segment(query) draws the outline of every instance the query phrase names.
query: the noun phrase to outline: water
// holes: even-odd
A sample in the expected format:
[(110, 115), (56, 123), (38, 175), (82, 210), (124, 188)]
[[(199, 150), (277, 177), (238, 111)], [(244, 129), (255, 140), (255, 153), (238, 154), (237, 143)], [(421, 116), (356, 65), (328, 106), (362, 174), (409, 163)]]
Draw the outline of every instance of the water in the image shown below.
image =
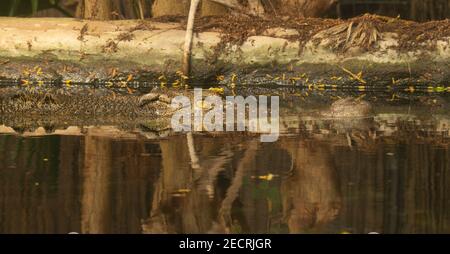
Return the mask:
[(175, 134), (160, 138), (149, 138), (138, 131), (122, 131), (112, 127), (93, 127), (84, 129), (83, 134), (76, 132), (57, 135), (44, 135), (33, 133), (0, 135), (0, 233), (229, 233), (450, 233), (450, 145), (449, 131), (450, 117), (445, 107), (432, 111), (409, 105), (380, 107), (375, 118), (347, 122), (331, 121), (308, 116), (311, 110), (305, 110), (284, 119), (285, 132), (276, 143), (259, 143), (259, 136), (243, 133), (219, 134), (195, 133), (190, 143), (188, 134)]

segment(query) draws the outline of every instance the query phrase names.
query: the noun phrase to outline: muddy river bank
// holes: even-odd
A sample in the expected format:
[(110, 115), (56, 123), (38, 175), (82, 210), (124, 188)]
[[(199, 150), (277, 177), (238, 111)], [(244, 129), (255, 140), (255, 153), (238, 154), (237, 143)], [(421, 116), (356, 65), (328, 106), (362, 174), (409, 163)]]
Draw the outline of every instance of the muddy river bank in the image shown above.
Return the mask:
[[(385, 87), (398, 84), (413, 86), (448, 86), (450, 79), (449, 68), (450, 44), (449, 21), (421, 23), (370, 15), (365, 15), (354, 19), (344, 20), (312, 19), (292, 19), (286, 20), (227, 18), (204, 18), (198, 20), (192, 53), (193, 67), (190, 79), (192, 85), (215, 82), (219, 76), (223, 84), (237, 75), (243, 83), (256, 85), (274, 82), (289, 85), (319, 85), (338, 86), (345, 85)], [(69, 19), (35, 18), (0, 18), (0, 30), (4, 34), (0, 39), (0, 83), (26, 84), (30, 83), (63, 84), (68, 82), (81, 83), (119, 84), (125, 82), (142, 86), (158, 83), (173, 83), (180, 79), (181, 62), (185, 31), (184, 19), (137, 21), (133, 20), (104, 22)]]

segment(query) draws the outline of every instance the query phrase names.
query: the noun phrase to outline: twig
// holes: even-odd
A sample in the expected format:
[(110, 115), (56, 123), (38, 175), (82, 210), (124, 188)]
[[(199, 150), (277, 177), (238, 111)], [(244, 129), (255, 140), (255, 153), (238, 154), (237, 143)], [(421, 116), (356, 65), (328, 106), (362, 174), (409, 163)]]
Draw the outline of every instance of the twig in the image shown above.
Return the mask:
[(350, 75), (350, 76), (356, 80), (357, 80), (362, 83), (364, 84), (368, 83), (359, 75), (357, 75), (353, 73), (349, 70), (343, 67), (340, 67), (343, 71)]
[(190, 132), (186, 134), (187, 140), (187, 144), (191, 162), (192, 168), (196, 170), (200, 169), (199, 160), (195, 150), (195, 145), (192, 132)]

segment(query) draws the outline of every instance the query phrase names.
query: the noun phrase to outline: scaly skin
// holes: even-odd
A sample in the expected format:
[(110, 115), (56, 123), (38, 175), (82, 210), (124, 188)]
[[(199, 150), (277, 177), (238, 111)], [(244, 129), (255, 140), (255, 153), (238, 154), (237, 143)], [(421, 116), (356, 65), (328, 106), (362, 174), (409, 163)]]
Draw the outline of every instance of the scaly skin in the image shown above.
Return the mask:
[[(97, 89), (86, 87), (57, 88), (53, 87), (36, 87), (32, 89), (15, 86), (17, 87), (0, 88), (0, 114), (1, 124), (24, 130), (28, 130), (42, 126), (65, 127), (63, 126), (116, 125), (136, 126), (144, 123), (153, 125), (152, 121), (158, 121), (158, 128), (163, 128), (163, 122), (170, 123), (171, 116), (177, 110), (172, 108), (170, 104), (172, 99), (177, 96), (183, 95), (193, 99), (193, 91), (185, 89), (165, 88), (154, 88), (151, 93), (159, 95), (157, 100), (144, 101), (141, 95), (115, 91), (103, 88)], [(204, 91), (204, 96), (214, 93)]]
[(373, 116), (373, 109), (371, 105), (367, 102), (359, 100), (352, 98), (344, 98), (346, 99), (341, 99), (333, 103), (328, 111), (322, 113), (323, 116), (331, 118), (368, 118)]

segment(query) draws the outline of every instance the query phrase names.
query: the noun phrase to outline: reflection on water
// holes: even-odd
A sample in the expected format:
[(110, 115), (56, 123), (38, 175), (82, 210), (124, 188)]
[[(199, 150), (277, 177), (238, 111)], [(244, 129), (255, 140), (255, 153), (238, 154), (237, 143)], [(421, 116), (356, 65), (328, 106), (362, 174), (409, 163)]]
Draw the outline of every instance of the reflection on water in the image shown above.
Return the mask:
[(355, 131), (340, 135), (322, 131), (299, 131), (292, 135), (284, 136), (276, 143), (260, 143), (259, 138), (241, 134), (212, 136), (212, 134), (176, 135), (162, 139), (150, 140), (133, 133), (112, 132), (107, 128), (89, 128), (86, 135), (30, 137), (11, 135), (0, 136), (0, 233), (67, 233), (73, 231), (87, 233), (323, 233), (366, 233), (374, 231), (384, 233), (450, 233), (450, 155), (448, 135), (433, 135), (409, 124), (396, 123), (397, 132), (382, 136), (373, 132)]

